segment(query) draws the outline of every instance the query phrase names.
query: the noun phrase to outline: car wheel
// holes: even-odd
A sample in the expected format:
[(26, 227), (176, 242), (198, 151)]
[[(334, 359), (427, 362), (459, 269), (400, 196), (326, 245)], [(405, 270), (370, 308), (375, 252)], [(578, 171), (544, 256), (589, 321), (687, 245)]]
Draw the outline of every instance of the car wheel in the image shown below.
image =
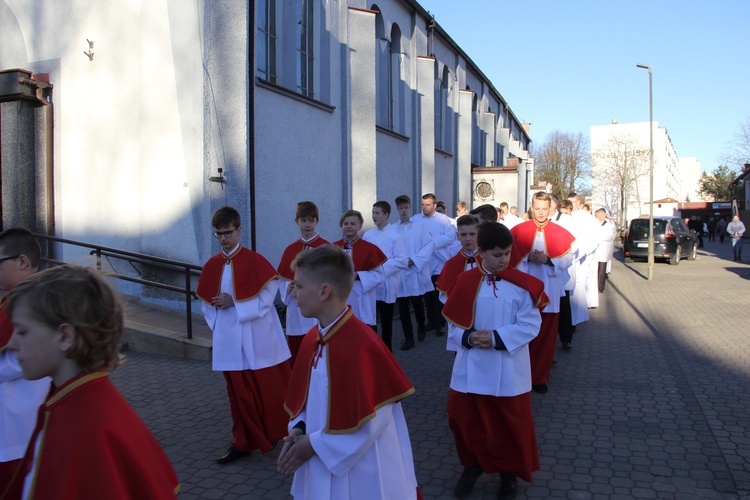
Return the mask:
[(675, 252), (672, 257), (669, 258), (668, 261), (670, 265), (678, 265), (680, 261), (681, 257), (681, 246), (677, 245)]
[(696, 260), (697, 254), (697, 243), (694, 243), (690, 252), (686, 259), (692, 261)]

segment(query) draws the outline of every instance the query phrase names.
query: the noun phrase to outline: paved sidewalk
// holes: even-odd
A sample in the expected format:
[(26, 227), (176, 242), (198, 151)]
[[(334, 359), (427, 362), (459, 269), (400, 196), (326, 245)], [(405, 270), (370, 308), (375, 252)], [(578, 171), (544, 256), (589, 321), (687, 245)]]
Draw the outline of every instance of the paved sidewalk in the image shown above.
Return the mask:
[[(599, 307), (591, 312), (591, 321), (578, 327), (571, 352), (558, 351), (547, 395), (532, 394), (541, 465), (532, 485), (519, 481), (519, 498), (737, 498), (750, 496), (750, 347), (747, 323), (750, 300), (750, 265), (732, 262), (730, 244), (706, 243), (697, 260), (674, 266), (656, 262), (653, 282), (646, 281), (646, 262), (615, 262)], [(130, 352), (126, 364), (112, 375), (112, 379), (147, 422), (171, 459), (182, 483), (182, 498), (289, 498), (291, 478), (274, 473), (278, 448), (264, 456), (257, 453), (225, 466), (216, 466), (212, 460), (222, 454), (230, 440), (230, 416), (222, 375), (211, 371), (209, 362)], [(450, 499), (461, 470), (447, 422), (446, 403), (453, 355), (445, 351), (445, 339), (430, 335), (413, 350), (395, 352), (418, 392), (404, 402), (421, 491), (427, 499)], [(486, 475), (479, 479), (470, 499), (495, 499), (500, 478)], [(396, 346), (402, 339), (397, 320), (394, 335)]]

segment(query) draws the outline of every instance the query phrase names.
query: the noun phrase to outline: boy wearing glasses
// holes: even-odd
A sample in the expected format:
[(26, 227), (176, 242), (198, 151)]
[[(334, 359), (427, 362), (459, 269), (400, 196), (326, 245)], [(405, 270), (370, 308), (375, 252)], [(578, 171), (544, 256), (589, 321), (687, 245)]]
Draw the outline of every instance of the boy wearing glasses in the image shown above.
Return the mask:
[[(49, 379), (27, 380), (22, 377), (22, 371), (13, 352), (7, 348), (14, 329), (7, 312), (7, 296), (0, 298), (0, 429), (4, 429), (0, 434), (0, 495), (4, 486), (9, 484), (19, 466), (33, 429), (37, 411), (49, 388)], [(38, 242), (28, 229), (21, 227), (14, 227), (0, 233), (0, 291), (9, 292), (28, 277), (37, 272), (41, 257), (41, 251)], [(7, 492), (9, 498), (20, 497), (21, 493), (20, 486), (16, 484), (15, 489)]]
[(289, 359), (290, 354), (274, 304), (279, 276), (269, 262), (259, 254), (243, 247), (239, 242), (241, 223), (239, 212), (233, 207), (225, 206), (215, 211), (212, 217), (213, 234), (219, 241), (221, 252), (206, 261), (198, 281), (197, 294), (202, 301), (202, 312), (213, 333), (213, 370), (224, 372), (233, 424), (232, 429), (233, 439), (225, 454), (215, 461), (219, 464), (226, 464), (256, 449), (264, 453), (272, 450), (274, 443), (286, 435), (283, 401), (290, 375)]

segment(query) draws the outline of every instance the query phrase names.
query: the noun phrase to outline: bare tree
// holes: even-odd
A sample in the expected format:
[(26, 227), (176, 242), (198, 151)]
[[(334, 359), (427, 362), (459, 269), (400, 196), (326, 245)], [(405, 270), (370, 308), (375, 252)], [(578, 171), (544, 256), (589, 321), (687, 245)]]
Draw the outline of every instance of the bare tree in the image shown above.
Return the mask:
[(745, 163), (750, 163), (750, 116), (740, 126), (739, 130), (733, 134), (732, 139), (727, 142), (727, 150), (722, 156), (723, 162), (737, 170), (742, 171)]
[(550, 133), (539, 148), (534, 148), (533, 153), (535, 160), (535, 176), (538, 183), (549, 183), (553, 186), (552, 191), (564, 198), (569, 192), (586, 190), (590, 174), (588, 142), (582, 133), (574, 134), (555, 130)]
[(641, 207), (641, 199), (639, 185), (639, 180), (648, 174), (649, 149), (638, 149), (639, 142), (629, 135), (624, 133), (619, 133), (611, 136), (602, 146), (592, 153), (592, 162), (594, 173), (593, 182), (595, 191), (602, 195), (605, 207), (618, 222), (618, 226), (622, 228), (626, 226), (627, 210), (631, 200), (635, 199), (636, 203)]

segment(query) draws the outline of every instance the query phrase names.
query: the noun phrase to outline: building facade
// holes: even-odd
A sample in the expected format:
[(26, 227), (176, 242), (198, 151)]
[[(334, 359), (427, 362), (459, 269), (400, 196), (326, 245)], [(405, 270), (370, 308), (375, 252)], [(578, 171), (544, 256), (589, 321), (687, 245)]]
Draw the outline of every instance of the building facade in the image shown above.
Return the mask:
[[(451, 208), (459, 199), (473, 204), (476, 180), (498, 167), (504, 171), (495, 188), (510, 204), (523, 205), (533, 174), (533, 159), (528, 156), (530, 137), (499, 92), (429, 13), (413, 0), (391, 0), (372, 3), (353, 0), (237, 0), (186, 2), (174, 0), (92, 2), (75, 0), (45, 4), (43, 9), (33, 0), (0, 0), (0, 118), (3, 227), (22, 223), (40, 232), (199, 264), (217, 250), (210, 228), (210, 213), (226, 203), (238, 207), (243, 217), (242, 242), (277, 262), (284, 247), (297, 235), (293, 217), (297, 201), (312, 200), (321, 208), (320, 234), (337, 239), (339, 215), (351, 207), (367, 216), (374, 201), (409, 194), (417, 211), (421, 194), (432, 191)], [(57, 258), (68, 261), (84, 258), (84, 252), (65, 247)]]
[[(592, 168), (592, 201), (595, 207), (605, 207), (621, 227), (625, 227), (631, 219), (649, 213), (650, 191), (650, 122), (639, 122), (627, 124), (614, 123), (609, 125), (591, 126), (590, 133)], [(653, 199), (655, 203), (655, 214), (670, 216), (677, 203), (691, 199), (696, 202), (696, 187), (701, 174), (700, 163), (694, 158), (679, 159), (666, 128), (662, 127), (655, 121), (653, 125)], [(662, 209), (670, 214), (658, 212)]]

